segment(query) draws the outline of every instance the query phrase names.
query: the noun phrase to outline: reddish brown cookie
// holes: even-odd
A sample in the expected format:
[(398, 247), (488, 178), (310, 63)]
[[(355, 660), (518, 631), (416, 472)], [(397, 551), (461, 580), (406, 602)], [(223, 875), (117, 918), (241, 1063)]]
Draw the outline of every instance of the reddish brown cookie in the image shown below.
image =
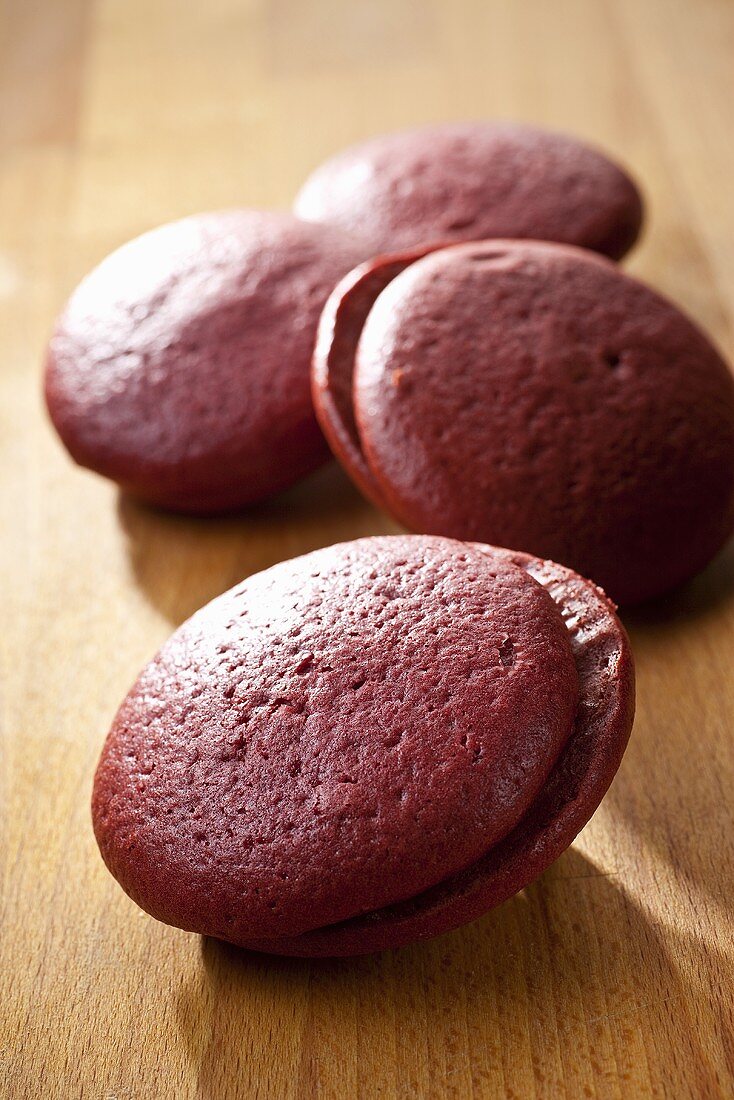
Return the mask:
[(311, 372), (312, 399), (317, 418), (330, 447), (365, 496), (379, 507), (385, 507), (379, 487), (364, 457), (354, 416), (352, 396), (354, 356), (361, 330), (377, 297), (400, 272), (425, 254), (427, 250), (418, 250), (368, 261), (358, 266), (342, 279), (328, 299), (319, 322)]
[(618, 258), (626, 253), (639, 235), (643, 214), (640, 196), (632, 180), (603, 154), (568, 136), (510, 123), (450, 123), (379, 136), (343, 151), (317, 168), (301, 188), (293, 207), (300, 217), (360, 233), (371, 243), (374, 254), (440, 243), (502, 237), (541, 239), (578, 245)]
[(192, 216), (147, 233), (114, 252), (78, 286), (58, 322), (47, 353), (46, 402), (57, 430), (75, 461), (117, 481), (124, 489), (150, 502), (177, 510), (208, 513), (239, 508), (282, 490), (323, 463), (328, 453), (312, 412), (308, 372), (318, 316), (332, 287), (365, 253), (339, 230), (303, 223), (289, 214), (235, 210)]
[[(625, 637), (609, 605), (592, 586), (547, 563), (438, 538), (405, 536), (359, 540), (280, 564), (215, 600), (181, 627), (142, 674), (117, 715), (98, 768), (92, 802), (96, 836), (108, 867), (135, 901), (162, 921), (258, 949), (298, 954), (351, 954), (445, 931), (497, 902), (527, 882), (563, 850), (596, 807), (619, 762), (631, 725), (633, 693), (631, 663)], [(484, 905), (470, 885), (477, 869), (482, 876)], [(404, 908), (424, 915), (405, 924)], [(503, 853), (499, 872), (490, 853)]]
[[(447, 247), (411, 263), (386, 288), (379, 271), (395, 269), (392, 257), (376, 261), (360, 277), (361, 294), (355, 308), (353, 275), (334, 292), (324, 315), (337, 323), (322, 326), (314, 367), (315, 384), (338, 396), (331, 402), (316, 399), (318, 415), (342, 426), (326, 431), (350, 473), (361, 463), (360, 486), (371, 480), (375, 488), (370, 494), (410, 529), (515, 547), (564, 563), (598, 582), (621, 604), (657, 596), (699, 571), (724, 543), (734, 527), (734, 382), (724, 362), (703, 334), (670, 303), (605, 260), (586, 251), (536, 242), (493, 241)], [(372, 309), (366, 300), (374, 287)]]

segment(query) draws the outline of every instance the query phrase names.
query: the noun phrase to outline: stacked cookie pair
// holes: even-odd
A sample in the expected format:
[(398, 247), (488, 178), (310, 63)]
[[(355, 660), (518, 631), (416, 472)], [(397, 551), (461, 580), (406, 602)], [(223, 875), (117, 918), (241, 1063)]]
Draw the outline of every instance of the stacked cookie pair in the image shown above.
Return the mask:
[(708, 339), (674, 306), (615, 266), (639, 234), (643, 209), (633, 182), (601, 154), (567, 138), (517, 126), (472, 124), (439, 127), (376, 139), (328, 161), (305, 183), (290, 214), (239, 210), (191, 217), (147, 234), (111, 255), (76, 290), (60, 319), (49, 348), (45, 390), (52, 419), (74, 458), (156, 505), (200, 514), (239, 509), (290, 486), (334, 453), (366, 496), (419, 535), (347, 543), (273, 568), (224, 595), (185, 623), (141, 676), (117, 715), (97, 772), (94, 823), (103, 858), (129, 895), (159, 919), (253, 948), (290, 954), (349, 954), (397, 945), (456, 927), (518, 891), (563, 851), (596, 808), (618, 766), (630, 731), (634, 702), (632, 661), (624, 632), (599, 584), (620, 602), (637, 602), (665, 591), (706, 565), (734, 527), (734, 382)]

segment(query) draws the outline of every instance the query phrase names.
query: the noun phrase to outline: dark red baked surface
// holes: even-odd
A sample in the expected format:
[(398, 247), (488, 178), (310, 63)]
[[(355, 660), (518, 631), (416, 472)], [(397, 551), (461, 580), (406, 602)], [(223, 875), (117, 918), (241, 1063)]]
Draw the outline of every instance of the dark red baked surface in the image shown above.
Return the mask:
[(375, 254), (429, 245), (437, 242), (475, 240), (496, 237), (532, 238), (579, 245), (618, 258), (625, 254), (639, 235), (643, 214), (639, 192), (628, 176), (600, 152), (568, 136), (510, 123), (475, 122), (445, 124), (379, 136), (340, 152), (317, 168), (302, 187), (294, 204), (295, 212), (308, 220), (329, 223), (364, 236)]
[(209, 513), (242, 507), (285, 488), (326, 460), (328, 452), (312, 412), (308, 367), (319, 314), (336, 281), (364, 256), (364, 248), (330, 227), (307, 224), (286, 213), (235, 210), (193, 216), (148, 232), (114, 252), (79, 285), (60, 317), (47, 353), (46, 394), (49, 413), (74, 460), (118, 482), (124, 489), (148, 501), (176, 510)]
[(592, 585), (549, 563), (440, 538), (406, 536), (357, 540), (280, 564), (216, 599), (179, 629), (141, 676), (117, 715), (98, 766), (93, 797), (94, 826), (103, 858), (132, 899), (162, 921), (253, 948), (291, 954), (353, 954), (439, 933), (472, 918), (526, 884), (566, 847), (593, 812), (618, 766), (631, 725), (634, 694), (630, 651), (610, 604)]
[(366, 319), (377, 297), (402, 270), (427, 253), (423, 249), (367, 261), (352, 270), (337, 285), (328, 299), (319, 322), (311, 372), (312, 398), (316, 416), (331, 449), (364, 495), (379, 507), (384, 507), (379, 487), (364, 457), (354, 416), (352, 395), (354, 363), (358, 341)]
[[(369, 494), (412, 530), (514, 547), (564, 563), (596, 581), (620, 604), (657, 596), (700, 570), (726, 541), (734, 525), (734, 384), (729, 370), (707, 338), (672, 304), (604, 259), (583, 250), (535, 242), (490, 241), (442, 248), (409, 265), (376, 295), (371, 310), (364, 297), (370, 286), (381, 288), (380, 269), (393, 270), (393, 257), (376, 260), (364, 273), (356, 312), (348, 283), (342, 302), (331, 299), (334, 355), (324, 330), (314, 366), (334, 399), (316, 401), (321, 418), (343, 426), (328, 435), (350, 473), (359, 462), (377, 488)], [(352, 393), (351, 419), (343, 412)]]

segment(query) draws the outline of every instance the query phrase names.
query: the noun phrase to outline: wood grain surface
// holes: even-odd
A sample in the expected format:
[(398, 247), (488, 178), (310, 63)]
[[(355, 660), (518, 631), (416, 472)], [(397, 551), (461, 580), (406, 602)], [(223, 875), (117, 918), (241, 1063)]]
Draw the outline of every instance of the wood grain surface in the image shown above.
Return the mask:
[(630, 750), (609, 795), (572, 850), (528, 890), (479, 922), (429, 944), (359, 960), (306, 962), (254, 956), (159, 925), (136, 909), (106, 872), (95, 848), (88, 809), (91, 776), (106, 728), (131, 679), (173, 628), (200, 604), (262, 566), (333, 541), (393, 529), (331, 467), (282, 498), (239, 518), (204, 522), (158, 514), (119, 497), (114, 487), (72, 466), (48, 427), (40, 400), (40, 362), (50, 323), (77, 280), (111, 248), (154, 224), (207, 207), (288, 204), (307, 170), (340, 145), (373, 132), (424, 121), (497, 115), (555, 125), (600, 142), (633, 167), (650, 203), (647, 233), (628, 266), (681, 303), (731, 355), (734, 296), (734, 3), (722, 0), (0, 0), (0, 439), (3, 860), (0, 1093), (9, 1097), (157, 1098), (326, 1097), (724, 1097), (734, 1095), (733, 908), (734, 549), (685, 590), (627, 618), (639, 666), (639, 710)]

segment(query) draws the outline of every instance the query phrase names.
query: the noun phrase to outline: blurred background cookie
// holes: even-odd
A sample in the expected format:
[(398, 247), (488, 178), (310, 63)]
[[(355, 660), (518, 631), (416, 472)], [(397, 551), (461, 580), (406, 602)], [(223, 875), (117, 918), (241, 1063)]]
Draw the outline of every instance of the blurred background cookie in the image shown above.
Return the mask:
[(375, 254), (439, 243), (500, 237), (529, 238), (577, 244), (620, 259), (633, 245), (641, 228), (643, 212), (639, 191), (628, 175), (601, 152), (567, 135), (503, 121), (437, 124), (378, 136), (338, 153), (314, 170), (300, 190), (293, 206), (299, 216), (361, 233), (370, 243)]
[(46, 400), (55, 427), (75, 461), (118, 482), (123, 489), (153, 504), (185, 512), (211, 513), (240, 508), (284, 489), (324, 462), (329, 455), (311, 408), (309, 364), (319, 312), (335, 282), (364, 256), (364, 249), (336, 228), (308, 224), (287, 213), (232, 210), (197, 215), (154, 229), (112, 253), (76, 289), (58, 321), (47, 353)]

